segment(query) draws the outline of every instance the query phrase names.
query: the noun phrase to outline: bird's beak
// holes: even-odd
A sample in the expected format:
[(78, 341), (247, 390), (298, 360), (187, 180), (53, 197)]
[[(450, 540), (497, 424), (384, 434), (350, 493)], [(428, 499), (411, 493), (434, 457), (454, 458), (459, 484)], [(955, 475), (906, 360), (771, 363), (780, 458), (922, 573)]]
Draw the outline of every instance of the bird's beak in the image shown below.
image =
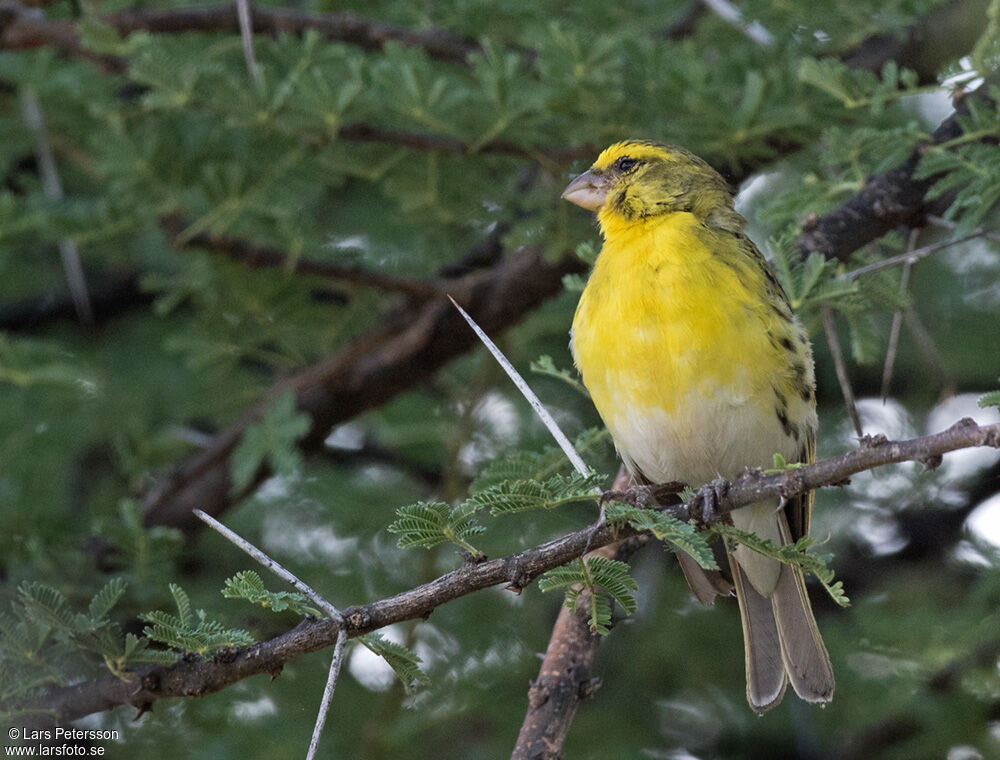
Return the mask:
[(561, 197), (566, 200), (579, 206), (592, 211), (598, 211), (604, 204), (609, 186), (608, 178), (592, 169), (578, 176), (570, 182), (563, 192)]

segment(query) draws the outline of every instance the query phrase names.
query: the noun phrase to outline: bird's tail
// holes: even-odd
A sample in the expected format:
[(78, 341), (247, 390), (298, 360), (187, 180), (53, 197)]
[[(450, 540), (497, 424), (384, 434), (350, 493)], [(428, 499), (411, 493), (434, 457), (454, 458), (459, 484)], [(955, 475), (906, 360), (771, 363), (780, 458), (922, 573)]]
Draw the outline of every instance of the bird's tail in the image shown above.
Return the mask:
[(735, 557), (731, 557), (730, 565), (739, 606), (744, 636), (748, 701), (755, 711), (764, 712), (779, 703), (789, 681), (799, 697), (808, 702), (829, 702), (834, 690), (834, 679), (831, 662), (813, 615), (800, 568), (782, 564), (777, 584), (770, 596), (764, 596), (749, 582)]

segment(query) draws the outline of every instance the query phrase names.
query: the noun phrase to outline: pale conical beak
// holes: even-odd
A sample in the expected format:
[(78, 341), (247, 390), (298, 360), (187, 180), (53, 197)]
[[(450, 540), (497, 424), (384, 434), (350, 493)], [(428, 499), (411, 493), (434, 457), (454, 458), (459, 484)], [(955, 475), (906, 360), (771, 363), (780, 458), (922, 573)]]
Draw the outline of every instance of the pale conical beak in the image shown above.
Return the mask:
[(563, 192), (561, 197), (566, 200), (579, 206), (592, 211), (598, 211), (604, 204), (608, 190), (607, 178), (597, 173), (592, 169), (574, 178)]

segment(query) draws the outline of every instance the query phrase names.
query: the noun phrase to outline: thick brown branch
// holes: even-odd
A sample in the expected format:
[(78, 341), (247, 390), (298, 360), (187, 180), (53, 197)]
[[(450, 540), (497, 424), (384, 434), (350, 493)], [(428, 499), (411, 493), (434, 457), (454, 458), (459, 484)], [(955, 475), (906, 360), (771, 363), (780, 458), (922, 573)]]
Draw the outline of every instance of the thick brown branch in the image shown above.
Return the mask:
[[(356, 45), (376, 51), (390, 41), (423, 48), (429, 56), (440, 60), (463, 63), (482, 48), (474, 41), (442, 30), (416, 31), (398, 28), (348, 12), (322, 14), (263, 6), (253, 9), (253, 30), (258, 33), (290, 33), (300, 35), (311, 28), (330, 40)], [(976, 14), (965, 7), (961, 13), (945, 13), (957, 0), (917, 21), (898, 39), (877, 35), (840, 55), (849, 66), (877, 71), (899, 56), (932, 79), (942, 64), (966, 52), (980, 32)], [(596, 146), (525, 146), (499, 138), (477, 146), (450, 136), (410, 132), (366, 123), (353, 123), (340, 128), (338, 136), (346, 140), (397, 145), (421, 151), (437, 151), (458, 155), (477, 153), (506, 156), (564, 166), (575, 160), (589, 159), (597, 155)], [(6, 12), (0, 12), (0, 48), (22, 49), (46, 45), (56, 46), (64, 55), (90, 60), (111, 71), (124, 72), (127, 64), (123, 59), (96, 55), (83, 48), (72, 20), (47, 20), (39, 13), (10, 0)], [(192, 31), (238, 33), (238, 11), (234, 4), (204, 8), (197, 7), (162, 10), (136, 8), (101, 17), (123, 36), (139, 30), (157, 33), (175, 33)], [(674, 25), (653, 34), (661, 38), (677, 39), (692, 35), (705, 7), (696, 0), (683, 11)], [(759, 167), (759, 160), (717, 167), (735, 185)], [(798, 143), (772, 139), (775, 154), (784, 156), (801, 148)], [(944, 17), (955, 33), (935, 36), (929, 41), (929, 31), (940, 28)], [(509, 48), (521, 53), (529, 64), (535, 59), (535, 51), (514, 45)], [(975, 7), (983, 0), (974, 0)]]
[(874, 34), (843, 54), (841, 60), (850, 67), (880, 73), (887, 61), (892, 60), (902, 67), (914, 70), (922, 84), (933, 83), (944, 65), (972, 49), (982, 33), (988, 6), (988, 0), (952, 0), (931, 9), (911, 26), (896, 35)]
[[(591, 696), (598, 687), (601, 680), (593, 672), (601, 637), (589, 628), (586, 597), (590, 592), (584, 591), (574, 613), (564, 605), (560, 609), (537, 677), (531, 684), (528, 695), (528, 708), (515, 746), (511, 756), (512, 760), (554, 760), (560, 757), (564, 742), (581, 701)], [(625, 561), (644, 543), (645, 536), (636, 536), (589, 552), (586, 556), (600, 556)], [(619, 490), (625, 489), (632, 478), (622, 466), (612, 488)]]
[[(313, 425), (301, 444), (307, 449), (318, 449), (333, 426), (383, 403), (434, 373), (447, 362), (477, 346), (475, 337), (446, 299), (438, 297), (417, 305), (409, 304), (383, 319), (380, 326), (361, 334), (327, 360), (279, 383), (257, 407), (217, 436), (212, 446), (190, 459), (147, 496), (146, 523), (188, 527), (197, 525), (190, 511), (197, 507), (214, 516), (221, 514), (239, 494), (232, 494), (228, 459), (241, 440), (244, 431), (277, 396), (290, 389), (295, 393), (299, 409), (311, 417)], [(491, 334), (501, 333), (545, 300), (560, 292), (562, 276), (584, 268), (578, 259), (568, 256), (555, 263), (546, 262), (538, 248), (515, 253), (488, 271), (470, 274), (448, 283), (448, 292)], [(262, 469), (257, 476), (257, 483), (268, 473)]]
[[(128, 703), (144, 709), (159, 699), (178, 696), (197, 697), (213, 693), (247, 677), (261, 673), (278, 674), (285, 663), (305, 654), (334, 644), (338, 630), (334, 621), (310, 619), (284, 634), (246, 649), (218, 654), (210, 661), (182, 661), (172, 666), (147, 668), (128, 682), (109, 676), (67, 687), (56, 688), (29, 703), (4, 703), (2, 709), (46, 710), (57, 719), (66, 721)], [(383, 600), (342, 610), (349, 635), (353, 637), (402, 621), (425, 618), (439, 606), (475, 591), (503, 583), (521, 590), (541, 574), (581, 556), (586, 552), (637, 534), (629, 527), (616, 528), (606, 524), (594, 531), (590, 526), (508, 557), (466, 565), (428, 583)], [(918, 461), (934, 466), (946, 452), (977, 446), (1000, 447), (1000, 424), (981, 426), (965, 418), (941, 433), (894, 443), (883, 438), (866, 439), (858, 450), (796, 469), (770, 475), (750, 472), (733, 482), (718, 506), (721, 513), (776, 496), (793, 496), (811, 489), (842, 484), (858, 472), (891, 463)], [(683, 516), (693, 504), (667, 510)]]
[[(252, 22), (254, 33), (275, 35), (282, 33), (301, 35), (310, 30), (316, 31), (328, 40), (356, 45), (368, 50), (380, 50), (389, 42), (423, 48), (431, 58), (464, 64), (469, 55), (480, 50), (479, 45), (473, 40), (438, 29), (419, 31), (396, 27), (346, 11), (334, 13), (311, 13), (288, 8), (259, 5), (254, 8)], [(238, 11), (235, 4), (217, 6), (164, 9), (134, 8), (99, 17), (123, 36), (138, 31), (158, 33), (205, 32), (239, 33)], [(83, 49), (73, 20), (45, 20), (40, 14), (21, 12), (3, 31), (2, 46), (9, 49), (27, 48), (42, 45), (54, 45), (67, 55), (89, 57), (87, 51)]]
[(821, 217), (808, 220), (797, 240), (798, 249), (805, 255), (815, 250), (828, 258), (846, 260), (857, 250), (900, 225), (911, 228), (922, 226), (929, 215), (936, 212), (935, 205), (925, 202), (924, 197), (937, 177), (916, 179), (914, 175), (920, 160), (929, 147), (944, 143), (962, 135), (962, 129), (959, 118), (967, 113), (969, 99), (987, 100), (990, 86), (997, 82), (998, 77), (994, 76), (963, 100), (952, 115), (943, 121), (934, 132), (930, 142), (920, 145), (903, 164), (889, 171), (870, 178), (862, 189), (836, 209)]

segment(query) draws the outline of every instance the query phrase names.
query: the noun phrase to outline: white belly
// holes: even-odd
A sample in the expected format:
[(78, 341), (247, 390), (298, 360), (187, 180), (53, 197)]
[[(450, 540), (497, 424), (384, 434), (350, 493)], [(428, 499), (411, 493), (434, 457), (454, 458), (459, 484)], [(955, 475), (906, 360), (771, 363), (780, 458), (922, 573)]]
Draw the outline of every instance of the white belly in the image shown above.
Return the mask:
[(774, 453), (779, 453), (789, 461), (797, 461), (801, 444), (785, 434), (775, 412), (772, 398), (761, 399), (737, 395), (724, 389), (708, 397), (697, 391), (693, 392), (668, 415), (660, 409), (652, 408), (639, 409), (627, 404), (620, 406), (609, 426), (619, 452), (628, 464), (652, 482), (679, 481), (696, 488), (719, 477), (733, 479), (748, 467), (768, 467), (772, 465)]

